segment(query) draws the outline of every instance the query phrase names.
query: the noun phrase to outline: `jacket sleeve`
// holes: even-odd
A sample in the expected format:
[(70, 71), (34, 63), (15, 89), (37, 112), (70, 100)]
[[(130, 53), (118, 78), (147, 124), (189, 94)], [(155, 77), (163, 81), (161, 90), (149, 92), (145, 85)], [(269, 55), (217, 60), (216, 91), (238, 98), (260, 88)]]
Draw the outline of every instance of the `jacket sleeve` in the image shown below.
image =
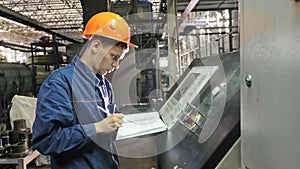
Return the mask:
[[(95, 129), (93, 124), (86, 124), (82, 125), (77, 122), (75, 111), (73, 106), (71, 102), (71, 90), (70, 84), (63, 75), (59, 74), (49, 76), (42, 86), (40, 90), (37, 102), (36, 113), (36, 117), (33, 126), (33, 142), (32, 140), (33, 147), (43, 154), (52, 155), (72, 152), (81, 148), (90, 142), (92, 137), (95, 137), (96, 133)], [(50, 78), (54, 76), (56, 78)]]

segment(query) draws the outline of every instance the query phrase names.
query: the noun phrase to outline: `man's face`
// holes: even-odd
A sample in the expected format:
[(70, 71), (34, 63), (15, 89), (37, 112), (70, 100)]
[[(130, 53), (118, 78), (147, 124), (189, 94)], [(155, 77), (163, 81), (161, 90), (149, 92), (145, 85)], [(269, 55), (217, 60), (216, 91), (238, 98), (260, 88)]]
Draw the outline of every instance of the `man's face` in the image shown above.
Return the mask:
[(103, 74), (101, 75), (106, 75), (106, 74), (111, 72), (119, 68), (119, 63), (121, 59), (123, 59), (126, 52), (127, 51), (118, 46), (114, 46), (110, 48), (111, 49), (107, 51), (109, 52), (105, 52), (103, 59), (102, 59), (98, 68), (98, 73)]

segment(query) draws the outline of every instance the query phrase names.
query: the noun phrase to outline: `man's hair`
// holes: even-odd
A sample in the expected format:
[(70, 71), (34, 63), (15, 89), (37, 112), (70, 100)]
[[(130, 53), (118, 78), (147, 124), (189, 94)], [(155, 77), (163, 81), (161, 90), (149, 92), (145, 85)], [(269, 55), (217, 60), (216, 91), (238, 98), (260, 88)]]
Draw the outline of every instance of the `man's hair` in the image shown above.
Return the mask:
[(86, 50), (89, 45), (90, 44), (95, 40), (100, 40), (102, 44), (104, 47), (111, 46), (116, 46), (120, 47), (124, 50), (127, 50), (128, 48), (128, 44), (123, 42), (122, 42), (112, 39), (97, 35), (93, 35), (85, 44), (82, 48), (79, 54), (79, 57), (81, 57)]
[(112, 39), (97, 35), (95, 35), (91, 37), (90, 41), (96, 40), (96, 39), (101, 41), (104, 46), (105, 47), (114, 45), (112, 46), (118, 46), (122, 48), (122, 49), (126, 49), (128, 48), (128, 44), (123, 42), (122, 42)]

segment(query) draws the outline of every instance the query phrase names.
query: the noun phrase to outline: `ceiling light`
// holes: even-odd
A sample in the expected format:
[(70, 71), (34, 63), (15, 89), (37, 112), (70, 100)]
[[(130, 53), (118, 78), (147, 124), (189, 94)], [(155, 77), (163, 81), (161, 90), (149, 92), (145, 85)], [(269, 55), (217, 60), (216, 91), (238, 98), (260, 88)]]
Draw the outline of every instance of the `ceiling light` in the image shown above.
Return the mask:
[(5, 32), (9, 32), (6, 30), (0, 29), (1, 34), (2, 33)]

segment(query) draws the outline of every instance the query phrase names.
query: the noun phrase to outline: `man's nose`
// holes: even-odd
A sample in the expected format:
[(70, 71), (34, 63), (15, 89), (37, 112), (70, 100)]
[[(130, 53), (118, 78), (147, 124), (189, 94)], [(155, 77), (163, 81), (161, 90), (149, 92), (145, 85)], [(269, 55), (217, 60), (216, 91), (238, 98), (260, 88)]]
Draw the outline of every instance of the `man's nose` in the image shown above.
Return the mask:
[(118, 69), (119, 67), (119, 59), (118, 61), (114, 61), (112, 65), (115, 69)]

